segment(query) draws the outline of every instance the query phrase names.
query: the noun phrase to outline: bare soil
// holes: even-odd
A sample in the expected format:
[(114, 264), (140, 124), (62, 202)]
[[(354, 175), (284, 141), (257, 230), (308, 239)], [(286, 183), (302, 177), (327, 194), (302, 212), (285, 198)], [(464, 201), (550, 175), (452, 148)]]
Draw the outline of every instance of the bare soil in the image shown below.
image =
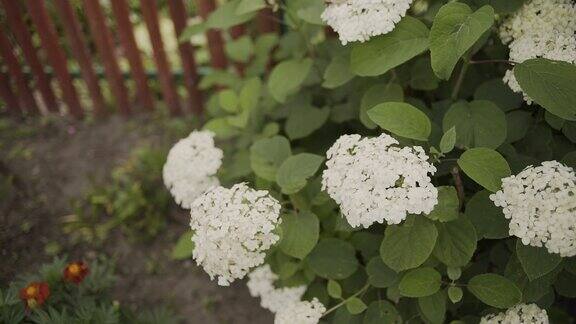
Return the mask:
[(0, 173), (14, 177), (15, 188), (0, 204), (0, 285), (4, 286), (18, 274), (34, 271), (43, 263), (51, 260), (52, 256), (47, 254), (45, 247), (56, 244), (62, 247), (60, 254), (66, 254), (74, 258), (84, 258), (103, 253), (116, 260), (118, 279), (113, 295), (120, 303), (139, 308), (166, 304), (183, 317), (185, 323), (250, 323), (272, 323), (272, 315), (259, 307), (258, 301), (250, 296), (243, 282), (238, 282), (229, 287), (220, 287), (191, 261), (174, 261), (168, 256), (180, 234), (186, 231), (187, 217), (185, 212), (174, 207), (174, 215), (168, 215), (169, 223), (167, 229), (149, 243), (135, 243), (129, 240), (118, 231), (113, 233), (102, 247), (72, 245), (61, 229), (62, 217), (73, 212), (70, 201), (81, 197), (95, 183), (106, 183), (112, 169), (126, 159), (134, 148), (143, 145), (159, 145), (169, 137), (163, 122), (145, 116), (127, 120), (117, 117), (106, 120), (92, 123), (68, 122), (61, 120), (44, 123), (33, 121), (24, 126), (20, 123), (9, 122), (11, 126), (0, 131)]

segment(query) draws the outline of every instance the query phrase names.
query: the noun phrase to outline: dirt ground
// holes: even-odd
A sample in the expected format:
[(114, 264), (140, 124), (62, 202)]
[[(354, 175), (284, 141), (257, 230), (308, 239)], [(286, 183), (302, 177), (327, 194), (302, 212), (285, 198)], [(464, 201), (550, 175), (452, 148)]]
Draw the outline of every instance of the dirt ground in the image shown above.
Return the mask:
[(199, 268), (191, 261), (172, 261), (169, 256), (171, 250), (180, 234), (187, 230), (187, 213), (175, 209), (174, 215), (170, 215), (167, 229), (151, 242), (143, 243), (132, 243), (118, 231), (111, 235), (104, 246), (97, 250), (87, 246), (71, 246), (61, 228), (61, 219), (72, 212), (71, 201), (82, 196), (93, 182), (104, 183), (113, 167), (125, 160), (133, 149), (141, 145), (157, 145), (166, 140), (166, 131), (156, 119), (144, 118), (125, 120), (116, 117), (93, 123), (73, 123), (62, 121), (53, 121), (42, 125), (38, 122), (33, 122), (17, 132), (7, 131), (6, 122), (0, 136), (0, 172), (13, 175), (16, 188), (4, 205), (0, 205), (0, 285), (4, 285), (20, 273), (33, 271), (53, 257), (46, 253), (47, 247), (56, 243), (63, 248), (60, 252), (76, 258), (102, 253), (116, 259), (118, 279), (113, 295), (123, 304), (142, 307), (166, 304), (183, 317), (185, 323), (253, 323), (272, 323), (272, 315), (259, 307), (258, 301), (249, 295), (244, 282), (238, 282), (229, 287), (219, 287)]

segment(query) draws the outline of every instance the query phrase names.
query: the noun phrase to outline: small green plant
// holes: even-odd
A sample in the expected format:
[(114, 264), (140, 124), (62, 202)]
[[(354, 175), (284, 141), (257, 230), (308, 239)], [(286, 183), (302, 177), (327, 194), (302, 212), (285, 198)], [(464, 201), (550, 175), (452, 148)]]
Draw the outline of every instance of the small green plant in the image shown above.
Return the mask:
[(174, 313), (165, 307), (139, 312), (134, 311), (121, 307), (119, 302), (111, 299), (110, 290), (116, 280), (113, 263), (109, 260), (102, 258), (93, 261), (89, 264), (81, 261), (68, 262), (63, 258), (55, 258), (53, 262), (42, 266), (37, 273), (24, 275), (10, 283), (8, 287), (0, 287), (0, 323), (35, 323), (39, 324), (50, 323), (80, 323), (93, 324), (135, 323), (142, 324), (165, 323), (178, 323), (179, 319)]
[(149, 239), (155, 236), (165, 227), (166, 219), (170, 205), (170, 196), (163, 187), (162, 178), (162, 167), (166, 157), (165, 151), (146, 147), (135, 150), (128, 161), (113, 170), (110, 184), (103, 186), (96, 186), (80, 201), (75, 202), (75, 214), (66, 217), (64, 229), (74, 235), (76, 240), (81, 239), (91, 242), (99, 242), (106, 238), (110, 230), (118, 227), (131, 238), (138, 239)]

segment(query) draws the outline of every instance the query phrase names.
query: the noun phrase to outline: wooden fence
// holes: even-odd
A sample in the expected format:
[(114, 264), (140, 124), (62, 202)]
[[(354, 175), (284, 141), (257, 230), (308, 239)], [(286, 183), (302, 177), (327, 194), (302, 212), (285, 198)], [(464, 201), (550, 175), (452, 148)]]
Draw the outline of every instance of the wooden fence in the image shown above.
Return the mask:
[[(141, 111), (152, 111), (156, 105), (155, 101), (162, 100), (174, 116), (186, 113), (203, 114), (203, 95), (198, 86), (198, 70), (193, 46), (189, 43), (180, 43), (177, 48), (181, 65), (181, 76), (179, 85), (185, 88), (185, 99), (178, 94), (176, 82), (166, 52), (159, 23), (159, 9), (157, 0), (139, 0), (139, 10), (146, 27), (151, 44), (155, 71), (160, 90), (159, 94), (154, 93), (150, 86), (149, 73), (145, 70), (141, 52), (135, 39), (133, 23), (130, 18), (131, 13), (127, 0), (109, 0), (112, 16), (107, 16), (99, 0), (79, 0), (87, 23), (82, 24), (76, 7), (68, 0), (0, 0), (1, 17), (0, 48), (0, 97), (5, 104), (9, 113), (19, 116), (46, 113), (68, 114), (79, 119), (91, 114), (98, 118), (117, 112), (125, 116)], [(208, 30), (206, 34), (212, 69), (226, 69), (229, 64), (226, 57), (222, 32), (218, 30)], [(187, 11), (183, 0), (165, 0), (177, 39), (187, 25)], [(71, 57), (76, 61), (79, 71), (77, 78), (84, 82), (91, 105), (80, 99), (68, 62)], [(271, 13), (264, 9), (259, 15), (257, 21), (258, 30), (263, 33), (276, 31)], [(216, 8), (215, 0), (195, 0), (196, 12), (204, 19)], [(118, 55), (122, 55), (129, 63), (129, 78), (134, 84), (134, 94), (130, 93), (120, 66)], [(110, 110), (106, 104), (100, 82), (101, 77), (105, 78), (110, 92), (114, 99), (116, 110)], [(246, 32), (245, 25), (231, 27), (228, 32), (232, 38), (238, 38)], [(234, 67), (241, 74), (244, 68), (240, 65)], [(98, 57), (101, 65), (96, 64), (94, 57)]]

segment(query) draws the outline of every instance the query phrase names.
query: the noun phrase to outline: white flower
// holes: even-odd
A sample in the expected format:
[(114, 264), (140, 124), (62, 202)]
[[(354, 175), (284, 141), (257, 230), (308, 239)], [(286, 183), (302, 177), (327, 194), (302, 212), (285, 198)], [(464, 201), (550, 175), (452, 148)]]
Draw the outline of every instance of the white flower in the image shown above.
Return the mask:
[(270, 196), (267, 191), (258, 191), (250, 188), (244, 183), (234, 185), (231, 189), (220, 187), (212, 188), (195, 200), (191, 206), (191, 227), (194, 232), (192, 239), (195, 245), (193, 256), (198, 265), (202, 266), (212, 279), (218, 276), (218, 284), (224, 286), (237, 279), (241, 279), (248, 273), (250, 269), (264, 263), (265, 251), (278, 241), (280, 237), (273, 232), (281, 220), (279, 216), (281, 206), (278, 201)]
[(393, 30), (395, 26), (407, 12), (413, 0), (332, 0), (321, 15), (322, 20), (332, 27), (338, 33), (343, 46), (350, 42), (359, 41), (363, 42), (374, 36), (385, 34)]
[[(500, 26), (500, 36), (503, 42), (510, 46), (510, 60), (521, 63), (526, 60), (534, 58), (544, 58), (572, 63), (576, 63), (576, 5), (570, 0), (533, 0), (528, 2)], [(514, 92), (522, 92), (522, 91), (511, 70), (506, 73), (504, 80)], [(524, 94), (525, 100), (530, 104), (532, 100)]]
[(248, 279), (247, 286), (252, 297), (261, 297), (261, 306), (273, 313), (277, 313), (286, 305), (292, 303), (299, 302), (306, 290), (306, 286), (276, 288), (273, 283), (279, 278), (276, 274), (272, 272), (271, 267), (267, 264), (255, 269), (248, 275), (249, 281)]
[(437, 203), (438, 190), (432, 185), (428, 174), (434, 174), (436, 169), (433, 165), (427, 162), (428, 158), (421, 146), (399, 148), (397, 141), (389, 135), (383, 134), (375, 138), (363, 138), (359, 135), (342, 135), (327, 152), (327, 167), (322, 176), (322, 187), (340, 206), (342, 214), (346, 217), (349, 224), (354, 227), (362, 226), (367, 228), (375, 222), (381, 223), (385, 220), (388, 224), (397, 224), (406, 218), (407, 214), (429, 214)]
[(193, 131), (189, 136), (178, 141), (171, 149), (167, 157), (167, 160), (163, 168), (163, 178), (165, 185), (170, 191), (176, 202), (185, 208), (190, 208), (191, 203), (200, 195), (208, 189), (219, 185), (219, 182), (215, 175), (220, 167), (222, 162), (223, 154), (222, 150), (214, 146), (213, 132), (207, 131)]
[(519, 304), (503, 312), (495, 315), (493, 314), (485, 316), (481, 319), (480, 324), (548, 324), (549, 322), (548, 316), (546, 310), (541, 309), (535, 304)]
[(255, 269), (248, 275), (249, 279), (247, 285), (252, 296), (261, 298), (261, 306), (275, 314), (275, 324), (286, 324), (290, 323), (307, 324), (316, 324), (322, 316), (326, 309), (315, 297), (312, 301), (300, 301), (305, 292), (307, 287), (305, 286), (276, 288), (273, 283), (279, 278), (276, 274), (272, 272), (271, 267), (267, 264)]
[(275, 316), (274, 324), (292, 324), (296, 323), (301, 324), (314, 324), (318, 323), (323, 314), (326, 310), (325, 306), (316, 299), (315, 297), (312, 301), (302, 301), (285, 305)]
[(557, 253), (564, 257), (570, 257), (576, 255), (576, 175), (573, 169), (554, 161), (548, 161), (537, 167), (529, 166), (517, 175), (502, 179), (502, 189), (489, 197), (496, 206), (502, 207), (505, 217), (511, 220), (509, 230), (511, 235), (515, 235), (521, 239), (523, 244), (540, 247), (545, 246), (550, 253)]

